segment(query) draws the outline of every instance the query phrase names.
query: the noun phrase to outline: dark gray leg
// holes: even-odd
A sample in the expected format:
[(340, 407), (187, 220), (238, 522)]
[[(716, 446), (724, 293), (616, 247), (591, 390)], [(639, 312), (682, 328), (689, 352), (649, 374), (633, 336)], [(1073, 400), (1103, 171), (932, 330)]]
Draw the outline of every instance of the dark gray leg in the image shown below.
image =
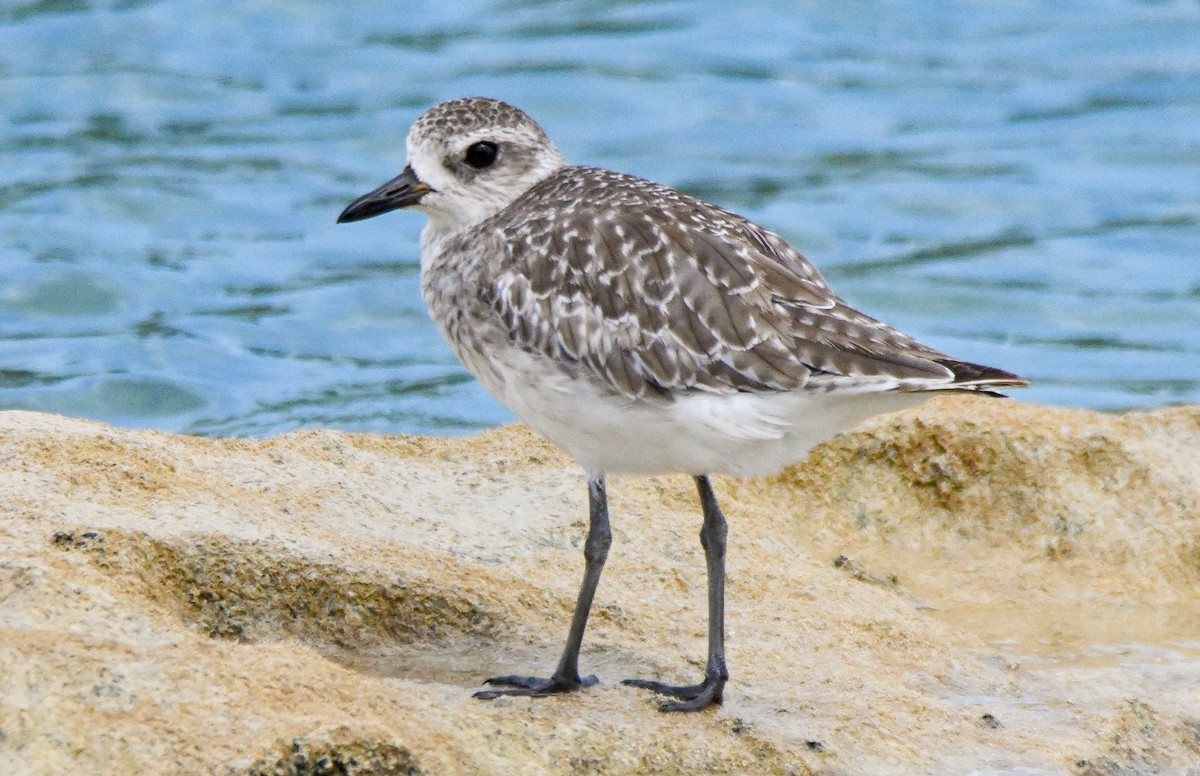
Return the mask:
[(727, 525), (707, 476), (701, 475), (695, 477), (705, 520), (700, 535), (705, 552), (708, 580), (708, 656), (705, 677), (700, 684), (682, 686), (670, 685), (655, 681), (635, 679), (625, 680), (623, 683), (681, 699), (661, 704), (660, 711), (698, 711), (712, 704), (721, 704), (724, 685), (728, 678), (724, 652), (724, 592)]
[(485, 680), (484, 684), (501, 685), (506, 689), (476, 691), (474, 698), (493, 699), (502, 695), (538, 697), (574, 691), (581, 687), (594, 685), (598, 681), (595, 676), (579, 677), (578, 660), (583, 637), (595, 593), (611, 542), (604, 474), (589, 481), (589, 531), (584, 545), (585, 571), (565, 646), (557, 667), (550, 678), (513, 675), (495, 677)]

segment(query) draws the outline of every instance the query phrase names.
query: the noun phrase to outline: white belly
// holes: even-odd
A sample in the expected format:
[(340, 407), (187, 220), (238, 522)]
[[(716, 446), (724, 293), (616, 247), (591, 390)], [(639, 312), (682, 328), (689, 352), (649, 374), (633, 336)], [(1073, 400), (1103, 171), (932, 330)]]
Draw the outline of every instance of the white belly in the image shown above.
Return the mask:
[(485, 367), (479, 354), (462, 353), (464, 364), (523, 421), (574, 456), (591, 475), (602, 472), (758, 475), (774, 472), (802, 458), (813, 445), (854, 427), (871, 416), (921, 404), (931, 393), (797, 391), (789, 393), (687, 393), (670, 401), (659, 398), (631, 399), (608, 392), (588, 378), (575, 379), (548, 364), (544, 358), (512, 348)]

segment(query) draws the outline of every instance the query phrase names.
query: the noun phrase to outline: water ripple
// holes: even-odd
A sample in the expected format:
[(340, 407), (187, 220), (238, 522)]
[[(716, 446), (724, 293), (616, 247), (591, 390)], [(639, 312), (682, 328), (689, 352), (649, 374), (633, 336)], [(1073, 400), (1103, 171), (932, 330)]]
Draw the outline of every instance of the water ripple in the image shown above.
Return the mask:
[(460, 3), (311, 2), (219, 5), (161, 0), (15, 0), (0, 7), (0, 96), (9, 117), (0, 137), (0, 406), (34, 408), (208, 434), (265, 434), (312, 424), (385, 431), (464, 431), (511, 417), (457, 366), (420, 302), (417, 256), (421, 217), (400, 214), (346, 228), (333, 223), (344, 204), (402, 169), (407, 125), (429, 104), (462, 94), (492, 94), (520, 104), (540, 119), (569, 158), (656, 178), (743, 213), (783, 234), (819, 265), (847, 300), (943, 349), (1029, 375), (1031, 400), (1114, 408), (1200, 400), (1200, 305), (1200, 6), (1190, 3), (1044, 4), (1017, 9), (997, 4), (784, 4), (770, 0), (741, 2), (735, 14), (715, 0), (466, 0)]

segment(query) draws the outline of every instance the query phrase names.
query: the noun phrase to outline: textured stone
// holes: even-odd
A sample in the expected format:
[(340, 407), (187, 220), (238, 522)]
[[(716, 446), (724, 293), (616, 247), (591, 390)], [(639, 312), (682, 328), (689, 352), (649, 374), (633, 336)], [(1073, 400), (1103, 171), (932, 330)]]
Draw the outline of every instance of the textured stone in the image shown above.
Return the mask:
[(661, 715), (652, 697), (618, 683), (629, 676), (694, 679), (704, 660), (704, 565), (698, 541), (699, 510), (689, 478), (615, 479), (609, 486), (615, 538), (581, 661), (602, 683), (570, 698), (480, 700), (469, 697), (485, 675), (548, 671), (557, 657), (581, 573), (587, 490), (574, 464), (520, 426), (450, 440), (305, 431), (265, 440), (207, 440), (24, 412), (0, 412), (0, 759), (10, 773), (418, 774), (573, 773), (898, 774), (1042, 769), (1053, 774), (1200, 773), (1200, 408), (1183, 406), (1121, 416), (950, 396), (913, 411), (884, 417), (816, 448), (806, 461), (772, 478), (713, 481), (730, 522), (728, 625), (731, 680), (723, 707), (697, 715)]

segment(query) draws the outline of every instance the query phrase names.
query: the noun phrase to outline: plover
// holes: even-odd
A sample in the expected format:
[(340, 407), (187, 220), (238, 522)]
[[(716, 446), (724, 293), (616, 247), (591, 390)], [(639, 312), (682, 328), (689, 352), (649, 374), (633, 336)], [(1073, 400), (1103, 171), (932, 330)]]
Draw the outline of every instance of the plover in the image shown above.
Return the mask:
[(421, 289), (433, 319), (464, 366), (520, 419), (571, 454), (586, 470), (590, 508), (583, 580), (561, 659), (549, 678), (511, 675), (488, 678), (479, 698), (567, 693), (597, 682), (579, 674), (578, 661), (588, 615), (611, 541), (605, 473), (688, 473), (698, 486), (708, 581), (708, 655), (705, 675), (698, 684), (681, 686), (634, 678), (625, 682), (675, 699), (661, 704), (663, 711), (695, 711), (720, 702), (728, 676), (724, 651), (724, 600), (726, 523), (709, 480), (709, 474), (751, 475), (775, 471), (802, 458), (813, 445), (874, 415), (916, 405), (934, 394), (952, 391), (984, 393), (1028, 384), (1015, 374), (950, 357), (852, 308), (834, 293), (808, 259), (777, 235), (729, 211), (662, 185), (618, 172), (570, 165), (536, 122), (518, 108), (494, 99), (470, 98), (441, 103), (417, 119), (407, 137), (407, 165), (400, 175), (349, 204), (337, 221), (358, 221), (400, 208), (415, 208), (429, 217), (421, 235)]

